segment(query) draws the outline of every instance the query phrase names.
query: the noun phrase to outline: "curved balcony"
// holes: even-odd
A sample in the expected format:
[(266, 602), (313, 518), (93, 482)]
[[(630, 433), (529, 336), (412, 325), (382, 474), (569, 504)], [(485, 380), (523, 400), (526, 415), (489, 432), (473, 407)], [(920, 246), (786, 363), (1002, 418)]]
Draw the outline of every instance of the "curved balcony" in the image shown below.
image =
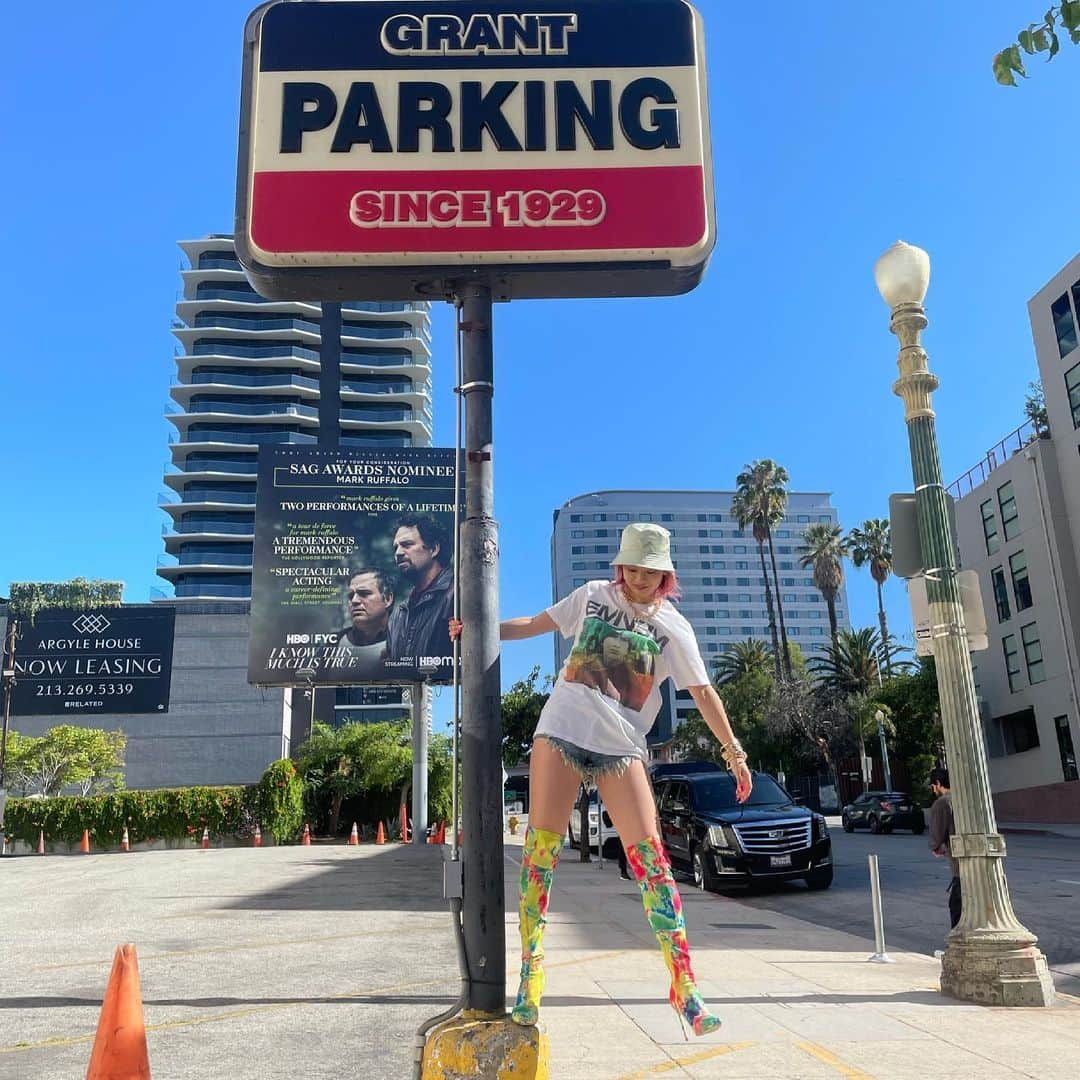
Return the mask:
[(341, 395), (352, 394), (366, 396), (382, 396), (390, 394), (405, 396), (429, 396), (431, 389), (429, 384), (406, 381), (389, 383), (377, 382), (342, 380), (340, 387)]
[(232, 373), (212, 372), (193, 372), (188, 383), (173, 386), (173, 391), (189, 385), (208, 385), (261, 388), (266, 387), (292, 387), (317, 391), (319, 387), (318, 379), (292, 374), (268, 375), (244, 375)]
[(265, 331), (292, 330), (319, 335), (321, 324), (298, 318), (286, 316), (277, 317), (261, 316), (249, 318), (242, 318), (234, 314), (202, 313), (195, 316), (194, 322), (186, 329), (214, 328), (235, 329), (254, 332)]
[(411, 407), (393, 408), (369, 408), (346, 406), (342, 406), (339, 411), (340, 420), (366, 421), (377, 422), (409, 421), (414, 419), (414, 411)]
[(198, 257), (192, 269), (202, 270), (213, 269), (232, 270), (244, 273), (238, 258), (228, 256), (223, 253), (206, 252)]
[[(237, 475), (256, 475), (258, 470), (257, 457), (251, 456), (238, 460), (223, 458), (188, 458), (181, 464), (168, 463), (166, 467), (166, 483), (173, 479), (185, 484), (190, 480), (182, 473), (199, 473)], [(170, 473), (170, 469), (179, 471)]]
[(411, 434), (390, 432), (385, 434), (375, 434), (368, 436), (350, 436), (342, 435), (339, 441), (341, 446), (376, 447), (408, 447), (413, 445)]
[(191, 401), (186, 408), (186, 414), (209, 414), (262, 417), (286, 416), (318, 419), (318, 408), (308, 405), (293, 403), (244, 403), (221, 401)]
[(189, 535), (200, 534), (252, 537), (254, 529), (254, 518), (248, 521), (199, 518), (189, 517), (161, 527), (162, 535), (179, 534)]
[(249, 491), (218, 490), (188, 486), (184, 491), (160, 493), (158, 497), (158, 505), (170, 513), (187, 513), (196, 505), (234, 505), (253, 508), (256, 501), (256, 493), (254, 487)]
[(252, 596), (250, 583), (231, 585), (216, 583), (178, 583), (175, 587), (175, 597), (179, 599), (248, 599)]
[(285, 357), (320, 362), (319, 351), (297, 345), (282, 344), (276, 345), (269, 342), (264, 344), (247, 346), (235, 343), (197, 341), (188, 355), (200, 357), (219, 356), (247, 359), (267, 359)]
[(270, 444), (314, 445), (318, 442), (315, 435), (292, 432), (265, 432), (236, 430), (214, 431), (192, 431), (188, 430), (183, 441), (171, 435), (168, 442), (178, 448), (187, 444), (206, 443), (237, 444), (255, 446)]

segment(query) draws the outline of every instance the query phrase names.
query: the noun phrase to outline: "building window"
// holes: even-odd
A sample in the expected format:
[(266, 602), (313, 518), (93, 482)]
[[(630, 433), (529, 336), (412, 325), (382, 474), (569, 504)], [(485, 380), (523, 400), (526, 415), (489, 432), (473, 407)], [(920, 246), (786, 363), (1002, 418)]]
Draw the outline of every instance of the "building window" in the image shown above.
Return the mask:
[(795, 587), (797, 583), (797, 579), (791, 578), (782, 578), (782, 585), (785, 587)]
[(1065, 781), (1076, 781), (1080, 776), (1077, 765), (1077, 761), (1067, 716), (1057, 716), (1054, 721), (1063, 771), (1063, 777)]
[(673, 522), (675, 519), (675, 515), (668, 513), (664, 513), (666, 514), (661, 514), (661, 520), (664, 522)]
[(725, 549), (723, 545), (711, 545), (711, 549), (712, 553), (719, 554), (725, 554)]
[(778, 553), (783, 554), (791, 554), (792, 550), (791, 545), (780, 545), (776, 549)]
[(1074, 427), (1080, 427), (1080, 363), (1065, 372), (1065, 380)]
[(1020, 530), (1018, 519), (1018, 513), (1012, 484), (1010, 480), (998, 489), (998, 500), (1001, 516), (1002, 530), (1006, 541), (1013, 539), (1019, 534)]
[[(729, 593), (717, 593), (716, 598), (717, 602), (729, 602)], [(721, 581), (726, 581), (726, 579), (718, 579)], [(729, 617), (725, 615), (724, 617)]]
[(736, 561), (735, 565), (735, 569), (744, 571), (749, 570), (749, 563), (745, 561)]
[(617, 513), (615, 516), (615, 520), (621, 522), (629, 522), (629, 514), (625, 513)]
[(1030, 608), (1033, 604), (1025, 552), (1020, 551), (1009, 557), (1009, 562), (1016, 608), (1018, 612)]
[(576, 539), (583, 538), (585, 534), (583, 530), (571, 530), (571, 538)]
[(730, 619), (731, 615), (729, 610), (721, 609), (717, 611), (717, 618), (722, 619)]
[(711, 537), (716, 538), (723, 538), (725, 532), (721, 529), (709, 529), (707, 534)]
[(604, 538), (609, 537), (610, 531), (606, 529), (598, 529), (594, 531), (594, 535), (598, 538)]
[(603, 522), (607, 520), (607, 515), (604, 513), (594, 513), (591, 519), (595, 522)]
[(699, 554), (707, 554), (710, 552), (710, 548), (708, 544), (699, 545)]
[(991, 571), (993, 593), (997, 612), (998, 622), (1002, 623), (1010, 619), (1011, 613), (1003, 568), (998, 566)]
[(788, 628), (787, 632), (789, 637), (792, 636), (801, 636), (801, 628), (794, 626)]
[(737, 587), (750, 587), (750, 579), (746, 577), (739, 577), (736, 582)]
[(651, 522), (653, 519), (653, 515), (650, 513), (640, 513), (638, 516), (638, 520), (644, 522)]
[(996, 553), (1000, 546), (992, 500), (987, 500), (980, 505), (986, 549), (987, 553), (991, 555)]
[(1078, 342), (1076, 326), (1070, 306), (1067, 292), (1051, 305), (1051, 310), (1054, 327), (1059, 347), (1059, 356), (1064, 357), (1076, 347)]
[(782, 594), (782, 602), (786, 604), (793, 604), (797, 603), (797, 596), (794, 594)]
[(1034, 709), (1028, 708), (1016, 713), (1001, 717), (999, 721), (1006, 754), (1022, 753), (1040, 746)]
[(747, 554), (747, 549), (745, 545), (735, 545), (733, 550), (735, 554)]
[(801, 514), (797, 516), (797, 523), (810, 523), (810, 516)]
[(818, 515), (818, 523), (832, 523), (833, 519), (832, 519), (831, 515)]
[(577, 555), (584, 554), (584, 546), (580, 545), (576, 545), (571, 547), (571, 555)]
[(571, 514), (570, 519), (571, 523), (578, 523), (582, 521), (582, 515), (578, 514)]
[(1024, 626), (1021, 630), (1021, 638), (1023, 643), (1029, 683), (1033, 685), (1043, 682), (1046, 678), (1040, 638), (1036, 622)]
[(705, 522), (707, 519), (707, 515), (702, 513), (696, 514), (696, 520), (699, 522)]
[(1010, 691), (1015, 692), (1019, 684), (1020, 669), (1019, 656), (1015, 635), (1008, 635), (1003, 638), (1002, 643)]
[(583, 586), (586, 584), (586, 580), (583, 578), (573, 578), (573, 584), (575, 588)]
[(753, 636), (753, 627), (748, 625), (744, 625), (740, 627), (741, 634), (747, 637)]
[(583, 571), (587, 569), (587, 564), (584, 562), (574, 562), (572, 565), (572, 571)]

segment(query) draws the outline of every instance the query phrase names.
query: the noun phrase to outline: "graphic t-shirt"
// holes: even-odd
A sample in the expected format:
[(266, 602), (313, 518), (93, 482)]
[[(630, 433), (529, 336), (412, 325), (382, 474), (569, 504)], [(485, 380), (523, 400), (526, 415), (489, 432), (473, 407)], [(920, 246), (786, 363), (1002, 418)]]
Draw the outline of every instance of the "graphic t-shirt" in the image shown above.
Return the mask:
[(646, 757), (646, 736), (654, 722), (661, 703), (660, 686), (669, 675), (679, 690), (710, 683), (691, 625), (668, 600), (646, 618), (636, 614), (617, 586), (607, 581), (591, 581), (546, 610), (564, 636), (576, 640), (537, 723), (536, 735), (551, 735), (597, 753)]

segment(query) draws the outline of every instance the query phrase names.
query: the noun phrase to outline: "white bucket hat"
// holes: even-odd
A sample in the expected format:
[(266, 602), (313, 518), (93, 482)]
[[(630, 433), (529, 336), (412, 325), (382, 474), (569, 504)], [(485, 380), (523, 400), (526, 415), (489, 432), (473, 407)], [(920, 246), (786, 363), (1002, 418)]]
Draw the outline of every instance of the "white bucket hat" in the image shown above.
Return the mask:
[(612, 561), (611, 566), (627, 565), (668, 572), (675, 572), (670, 556), (670, 532), (661, 526), (649, 523), (633, 523), (626, 526), (622, 532), (619, 552)]

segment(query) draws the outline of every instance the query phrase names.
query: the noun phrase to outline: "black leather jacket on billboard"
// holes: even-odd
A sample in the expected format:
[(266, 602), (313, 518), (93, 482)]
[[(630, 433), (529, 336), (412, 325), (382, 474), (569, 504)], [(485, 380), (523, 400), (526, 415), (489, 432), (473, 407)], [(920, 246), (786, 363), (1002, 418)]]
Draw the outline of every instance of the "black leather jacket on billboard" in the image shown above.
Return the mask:
[(454, 575), (452, 567), (446, 567), (428, 588), (418, 594), (415, 590), (406, 601), (396, 606), (390, 617), (387, 631), (388, 658), (392, 660), (409, 659), (415, 660), (420, 657), (452, 658), (453, 650), (449, 635), (449, 621), (453, 614)]

